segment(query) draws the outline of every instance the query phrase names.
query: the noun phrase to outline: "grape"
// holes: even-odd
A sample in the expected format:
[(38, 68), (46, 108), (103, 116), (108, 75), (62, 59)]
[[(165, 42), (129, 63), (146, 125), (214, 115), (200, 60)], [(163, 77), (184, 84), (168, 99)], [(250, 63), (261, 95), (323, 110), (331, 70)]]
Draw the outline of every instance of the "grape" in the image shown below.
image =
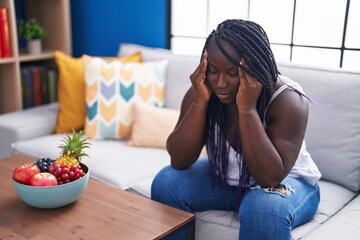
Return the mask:
[(53, 164), (53, 160), (49, 158), (41, 158), (36, 161), (36, 165), (38, 166), (42, 173), (43, 172), (49, 172), (49, 167)]
[(75, 175), (74, 171), (69, 171), (68, 175), (69, 179), (73, 179)]
[(71, 182), (76, 180), (84, 176), (85, 174), (80, 165), (74, 165), (70, 167), (69, 167), (65, 164), (60, 164), (56, 161), (54, 161), (54, 162), (49, 168), (49, 172), (53, 174), (57, 179), (59, 185)]
[(59, 176), (62, 172), (61, 168), (59, 166), (57, 169), (56, 167), (54, 174), (55, 176)]
[(66, 180), (69, 178), (67, 173), (63, 173), (61, 176), (61, 179), (65, 181)]

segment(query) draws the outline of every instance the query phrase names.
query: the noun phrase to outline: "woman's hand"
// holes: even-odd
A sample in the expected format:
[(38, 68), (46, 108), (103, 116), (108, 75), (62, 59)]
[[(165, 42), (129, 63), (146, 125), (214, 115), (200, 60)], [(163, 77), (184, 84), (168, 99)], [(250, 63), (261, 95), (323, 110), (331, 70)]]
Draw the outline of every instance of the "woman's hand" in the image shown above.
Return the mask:
[(207, 57), (207, 51), (205, 50), (202, 61), (201, 62), (195, 70), (190, 76), (191, 81), (194, 91), (195, 97), (195, 101), (202, 104), (207, 104), (211, 96), (212, 92), (207, 83), (206, 82), (206, 71), (208, 62)]
[[(259, 97), (263, 87), (259, 82), (244, 71), (239, 67), (238, 70), (239, 80), (240, 82), (238, 91), (236, 99), (236, 102), (239, 112), (247, 111), (256, 110), (256, 107), (257, 101)], [(248, 66), (243, 60), (240, 60), (240, 65), (245, 66), (245, 68), (248, 68)]]

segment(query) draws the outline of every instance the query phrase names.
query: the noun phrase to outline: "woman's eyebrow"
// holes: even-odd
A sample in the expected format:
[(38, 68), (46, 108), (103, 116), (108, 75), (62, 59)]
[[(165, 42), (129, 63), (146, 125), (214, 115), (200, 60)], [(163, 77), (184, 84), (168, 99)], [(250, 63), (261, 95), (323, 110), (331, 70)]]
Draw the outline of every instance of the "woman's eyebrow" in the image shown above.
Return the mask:
[(235, 65), (233, 65), (228, 68), (227, 69), (228, 71), (233, 70), (237, 70), (239, 67)]
[(217, 67), (215, 65), (211, 63), (212, 62), (208, 60), (208, 67), (215, 68)]
[[(227, 70), (231, 70), (236, 68), (236, 69), (240, 66), (238, 66), (234, 64), (229, 65), (231, 64), (228, 65), (230, 66), (225, 69)], [(208, 59), (208, 66), (210, 66), (214, 68), (216, 68), (216, 64), (215, 66), (211, 61), (211, 60)]]

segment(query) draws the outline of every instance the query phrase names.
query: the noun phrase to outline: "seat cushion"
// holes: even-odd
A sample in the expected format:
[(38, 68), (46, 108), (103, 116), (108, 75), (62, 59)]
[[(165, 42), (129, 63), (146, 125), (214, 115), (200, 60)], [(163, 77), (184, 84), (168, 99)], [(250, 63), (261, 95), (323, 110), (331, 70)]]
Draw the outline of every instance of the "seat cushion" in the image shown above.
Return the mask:
[(314, 240), (312, 239), (320, 240), (337, 239), (358, 240), (360, 235), (360, 195), (359, 195), (347, 205), (339, 212), (331, 218), (316, 229), (305, 236), (301, 239), (308, 240)]
[[(123, 189), (127, 189), (131, 183), (136, 182), (149, 177), (153, 177), (161, 168), (170, 163), (170, 159), (168, 154), (165, 149), (155, 148), (130, 147), (125, 140), (88, 140), (91, 144), (90, 148), (85, 151), (91, 158), (84, 158), (82, 162), (88, 166), (90, 171), (90, 177), (99, 180), (117, 188)], [(17, 153), (21, 153), (36, 158), (49, 157), (55, 159), (60, 153), (60, 149), (56, 147), (61, 143), (61, 139), (65, 135), (57, 134), (20, 142), (13, 144), (13, 147)]]
[(31, 139), (31, 138), (49, 134), (52, 132), (55, 126), (56, 116), (58, 109), (58, 103), (50, 103), (23, 110), (23, 111), (12, 112), (1, 115), (0, 122), (0, 158), (4, 157), (9, 156), (13, 153), (13, 149), (11, 147), (11, 143), (23, 140)]
[[(335, 214), (347, 204), (356, 194), (350, 190), (340, 185), (325, 181), (319, 181), (321, 200), (317, 212), (312, 220), (308, 223), (293, 229), (292, 234), (292, 239), (299, 239), (316, 228)], [(237, 239), (233, 236), (238, 236), (238, 233), (240, 225), (239, 221), (234, 216), (233, 212), (227, 211), (218, 211), (210, 210), (212, 211), (198, 212), (196, 214), (196, 239), (205, 239), (210, 240), (225, 239)], [(152, 178), (147, 178), (130, 184), (128, 191), (139, 193), (144, 196), (150, 197)], [(223, 236), (220, 239), (219, 236)]]
[(314, 217), (311, 221), (306, 224), (297, 227), (292, 231), (292, 235), (293, 239), (299, 239), (329, 219), (347, 204), (355, 197), (356, 193), (340, 185), (326, 181), (323, 180), (319, 181), (320, 191), (320, 203), (316, 213)]

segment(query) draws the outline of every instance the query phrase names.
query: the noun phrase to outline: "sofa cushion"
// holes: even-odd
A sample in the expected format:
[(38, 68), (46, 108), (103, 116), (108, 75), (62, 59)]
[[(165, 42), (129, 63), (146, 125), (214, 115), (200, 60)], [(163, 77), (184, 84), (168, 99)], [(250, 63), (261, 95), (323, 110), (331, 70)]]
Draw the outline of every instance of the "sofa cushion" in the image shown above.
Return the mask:
[[(312, 220), (308, 223), (300, 226), (292, 230), (292, 235), (293, 239), (298, 239), (310, 232), (335, 214), (347, 204), (356, 194), (348, 189), (340, 185), (325, 181), (319, 181), (321, 200), (317, 212)], [(198, 212), (196, 214), (196, 234), (199, 239), (212, 239), (216, 240), (218, 236), (223, 236), (225, 237), (220, 239), (234, 239), (233, 236), (238, 236), (238, 232), (240, 225), (239, 221), (234, 216), (232, 212), (228, 211), (218, 211), (210, 210), (212, 211)], [(137, 193), (150, 198), (152, 178), (146, 178), (130, 184), (128, 191)], [(213, 235), (214, 231), (217, 234)]]
[(359, 149), (360, 143), (360, 74), (336, 70), (324, 70), (307, 67), (281, 64), (279, 67), (281, 73), (300, 83), (308, 96), (313, 100), (314, 104), (310, 104), (310, 112), (308, 126), (306, 134), (307, 147), (314, 160), (322, 173), (322, 178), (345, 186), (355, 191), (360, 190), (360, 153)]
[(84, 72), (83, 63), (81, 58), (74, 58), (60, 51), (54, 51), (54, 58), (57, 65), (59, 71), (58, 90), (58, 97), (59, 109), (56, 122), (56, 126), (53, 133), (61, 133), (70, 131), (73, 128), (77, 130), (83, 128), (84, 126), (86, 112), (84, 91), (85, 87), (84, 78)]
[[(72, 128), (79, 130), (84, 128), (86, 114), (85, 97), (84, 67), (83, 58), (74, 58), (60, 51), (54, 51), (54, 57), (59, 71), (58, 92), (58, 98), (59, 108), (54, 133), (59, 133), (70, 132)], [(120, 58), (105, 58), (108, 60), (132, 61), (139, 62), (141, 61), (141, 55), (139, 52), (135, 52), (134, 54)]]
[(13, 112), (1, 114), (0, 121), (0, 158), (12, 155), (13, 150), (11, 147), (11, 143), (16, 142), (20, 140), (25, 140), (44, 135), (50, 134), (53, 130), (55, 126), (56, 119), (56, 115), (58, 110), (58, 103), (50, 103), (26, 109), (22, 111)]
[(294, 229), (293, 228), (292, 235), (293, 239), (299, 239), (328, 220), (345, 206), (354, 198), (356, 194), (350, 190), (342, 186), (328, 181), (321, 180), (319, 181), (320, 191), (320, 203), (316, 213), (313, 219), (309, 222)]
[(131, 137), (128, 143), (132, 146), (143, 147), (153, 147), (166, 148), (166, 142), (168, 137), (175, 127), (179, 116), (179, 110), (170, 109), (157, 107), (144, 104), (134, 104), (133, 109), (134, 121), (132, 130)]
[(135, 193), (143, 196), (149, 198), (151, 198), (151, 188), (152, 182), (155, 176), (156, 175), (149, 177), (148, 177), (132, 183), (127, 190), (127, 191)]
[(358, 240), (360, 235), (360, 195), (359, 195), (354, 199), (339, 212), (334, 216), (320, 226), (309, 234), (301, 238), (305, 240), (310, 240), (314, 239), (318, 240), (339, 239), (354, 240)]
[(97, 179), (120, 189), (127, 189), (133, 183), (149, 177), (154, 177), (159, 170), (170, 163), (170, 159), (165, 149), (155, 148), (129, 147), (126, 141), (105, 141), (93, 140), (95, 141), (90, 141), (92, 145), (88, 152), (91, 159), (87, 159), (84, 161), (89, 167), (91, 171), (91, 177)]
[(143, 59), (143, 61), (149, 61), (165, 59), (169, 59), (169, 64), (166, 78), (167, 80), (166, 84), (165, 99), (165, 107), (175, 109), (180, 109), (181, 102), (186, 92), (191, 85), (190, 79), (189, 77), (194, 71), (198, 65), (200, 60), (198, 57), (177, 55), (173, 54), (170, 50), (157, 48), (152, 48), (139, 45), (126, 43), (122, 43), (119, 47), (118, 56), (125, 56), (133, 53), (137, 51), (141, 51)]
[[(131, 183), (136, 182), (149, 177), (154, 177), (159, 170), (170, 163), (169, 157), (165, 149), (155, 148), (141, 148), (129, 147), (126, 141), (122, 140), (90, 140), (91, 146), (85, 151), (90, 157), (82, 160), (89, 168), (91, 178), (97, 179), (114, 187), (122, 189), (127, 189)], [(60, 153), (60, 149), (56, 147), (61, 143), (63, 134), (55, 134), (20, 142), (13, 144), (13, 147), (16, 153), (21, 153), (36, 158), (48, 157), (55, 159)]]
[(88, 138), (101, 139), (128, 139), (130, 136), (133, 122), (132, 105), (137, 102), (163, 107), (164, 103), (165, 79), (168, 62), (167, 60), (151, 61), (139, 63), (132, 62), (122, 63), (118, 61), (106, 61), (100, 58), (84, 58), (85, 69), (86, 95), (87, 116), (86, 118), (85, 133)]

